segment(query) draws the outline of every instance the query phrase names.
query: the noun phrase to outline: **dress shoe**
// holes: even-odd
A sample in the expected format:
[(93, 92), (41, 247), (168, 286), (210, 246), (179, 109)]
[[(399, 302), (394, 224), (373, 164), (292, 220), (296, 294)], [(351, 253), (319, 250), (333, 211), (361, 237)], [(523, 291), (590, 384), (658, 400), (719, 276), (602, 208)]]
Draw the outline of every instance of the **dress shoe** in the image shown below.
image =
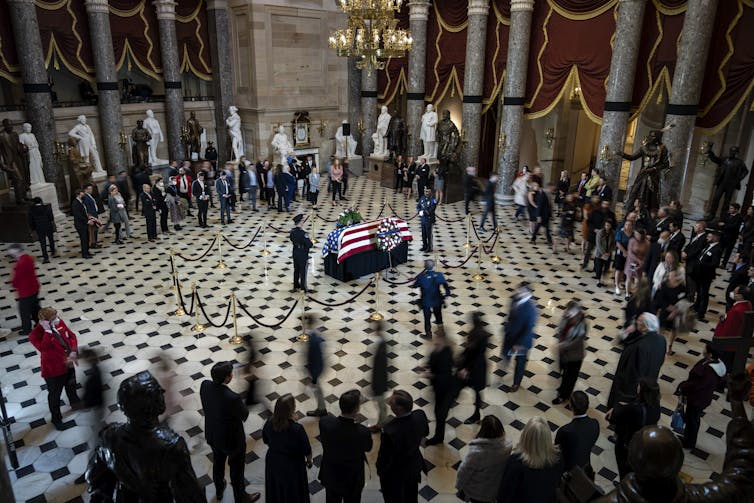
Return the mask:
[(511, 386), (510, 391), (511, 392), (516, 392), (520, 389), (520, 385), (515, 384)]
[(235, 502), (244, 503), (252, 503), (258, 501), (261, 497), (261, 493), (258, 492), (249, 494), (247, 493), (239, 498), (236, 498)]
[(321, 417), (327, 415), (327, 411), (324, 409), (314, 409), (316, 410), (308, 411), (306, 414), (307, 416), (312, 417)]
[(45, 258), (44, 260), (43, 258), (43, 263), (48, 263), (50, 262), (49, 258)]
[(425, 443), (426, 446), (430, 446), (439, 444), (443, 443), (443, 439), (437, 437), (433, 437), (433, 438), (427, 440)]
[(553, 405), (558, 405), (564, 402), (565, 400), (562, 398), (558, 396), (552, 402)]
[(224, 479), (219, 487), (216, 487), (216, 499), (218, 500), (222, 500), (224, 491), (227, 486), (227, 483)]
[(60, 431), (64, 431), (66, 429), (62, 420), (53, 420), (51, 422), (56, 429), (56, 430)]
[(481, 417), (477, 414), (475, 414), (464, 420), (464, 424), (475, 424), (479, 422)]

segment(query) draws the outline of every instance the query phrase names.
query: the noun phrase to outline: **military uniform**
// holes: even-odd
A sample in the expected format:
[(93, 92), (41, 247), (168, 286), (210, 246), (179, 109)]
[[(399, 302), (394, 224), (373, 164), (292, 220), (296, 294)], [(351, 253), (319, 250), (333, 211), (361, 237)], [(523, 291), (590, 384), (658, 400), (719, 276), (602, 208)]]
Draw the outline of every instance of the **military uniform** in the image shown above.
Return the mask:
[[(306, 283), (309, 250), (313, 245), (307, 233), (299, 227), (296, 227), (290, 231), (290, 239), (293, 245), (293, 250), (292, 252), (294, 265), (293, 286), (294, 291), (300, 288), (305, 291), (308, 291)], [(300, 214), (293, 221), (297, 223), (303, 218)]]
[(422, 246), (421, 251), (430, 252), (432, 251), (432, 227), (435, 221), (435, 211), (437, 204), (435, 197), (422, 195), (417, 205), (417, 209), (419, 213), (421, 225), (422, 237)]

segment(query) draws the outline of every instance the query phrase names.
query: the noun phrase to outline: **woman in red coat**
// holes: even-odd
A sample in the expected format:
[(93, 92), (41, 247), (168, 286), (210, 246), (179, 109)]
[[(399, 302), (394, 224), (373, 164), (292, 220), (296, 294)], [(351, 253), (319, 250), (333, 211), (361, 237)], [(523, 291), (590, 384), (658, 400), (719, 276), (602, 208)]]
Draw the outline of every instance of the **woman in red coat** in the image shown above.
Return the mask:
[(42, 308), (39, 313), (39, 322), (28, 337), (41, 356), (41, 374), (47, 384), (48, 394), (48, 403), (52, 418), (52, 422), (58, 430), (64, 430), (60, 408), (60, 398), (64, 388), (71, 408), (77, 409), (81, 403), (76, 391), (75, 368), (77, 364), (77, 340), (76, 336), (57, 315), (57, 311), (52, 308)]

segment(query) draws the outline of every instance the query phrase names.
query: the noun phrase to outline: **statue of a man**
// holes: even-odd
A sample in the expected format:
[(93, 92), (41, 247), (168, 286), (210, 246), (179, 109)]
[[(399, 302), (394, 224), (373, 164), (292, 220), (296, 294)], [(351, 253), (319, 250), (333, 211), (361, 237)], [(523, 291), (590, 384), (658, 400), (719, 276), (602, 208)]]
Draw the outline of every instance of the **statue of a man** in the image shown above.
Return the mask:
[(286, 158), (291, 154), (293, 154), (294, 150), (289, 138), (285, 132), (285, 128), (281, 125), (278, 129), (278, 132), (274, 136), (271, 143), (273, 150), (276, 154), (280, 155), (282, 163), (285, 163)]
[(241, 127), (241, 120), (236, 106), (229, 106), (229, 116), (226, 121), (226, 125), (230, 138), (232, 159), (237, 162), (240, 157), (244, 155), (244, 148)]
[(727, 211), (734, 192), (740, 189), (741, 182), (748, 174), (748, 170), (743, 161), (737, 157), (739, 153), (739, 147), (734, 146), (729, 149), (729, 156), (725, 158), (718, 157), (713, 151), (711, 145), (706, 153), (710, 160), (719, 166), (714, 182), (715, 190), (712, 196), (707, 217), (709, 219), (716, 217), (719, 204), (721, 199), (723, 199), (722, 212)]
[(653, 209), (658, 209), (660, 204), (659, 196), (661, 175), (670, 168), (668, 150), (662, 142), (663, 130), (651, 130), (639, 151), (633, 154), (617, 153), (620, 157), (632, 161), (641, 158), (642, 162), (641, 168), (628, 192), (624, 203), (629, 207), (634, 207), (634, 200), (639, 200), (642, 208), (648, 212)]
[(457, 151), (460, 144), (460, 134), (457, 127), (450, 118), (450, 111), (444, 110), (442, 116), (442, 121), (438, 124), (436, 132), (437, 146), (438, 152), (437, 157), (440, 161), (448, 163), (457, 161)]
[(387, 144), (387, 137), (389, 124), (392, 116), (389, 114), (387, 106), (381, 106), (381, 113), (378, 117), (376, 131), (377, 137), (377, 141), (374, 146), (374, 150), (372, 156), (377, 157), (386, 156), (388, 155)]
[(198, 120), (196, 119), (195, 112), (192, 111), (189, 118), (186, 123), (186, 127), (188, 131), (188, 153), (190, 158), (194, 152), (200, 155), (200, 139), (202, 131), (202, 128)]
[[(68, 146), (68, 163), (71, 185), (73, 189), (83, 188), (85, 185), (92, 182), (92, 175), (93, 169), (91, 163), (84, 159), (81, 154), (77, 144), (77, 140), (73, 137), (69, 137), (67, 144)], [(77, 185), (73, 185), (75, 182)]]
[(154, 112), (151, 110), (147, 110), (146, 113), (147, 117), (144, 119), (143, 124), (145, 128), (149, 133), (151, 137), (148, 147), (148, 163), (153, 166), (165, 163), (165, 162), (157, 158), (157, 148), (158, 144), (164, 141), (164, 136), (159, 123), (154, 116)]
[(26, 154), (27, 162), (29, 169), (29, 181), (31, 185), (41, 184), (45, 183), (45, 179), (42, 167), (42, 160), (37, 139), (32, 132), (32, 125), (29, 123), (22, 123), (23, 132), (19, 136), (20, 143), (24, 145)]
[(206, 503), (205, 495), (197, 480), (185, 440), (170, 428), (159, 424), (158, 416), (165, 411), (164, 391), (154, 377), (146, 370), (122, 381), (118, 390), (118, 405), (128, 419), (127, 423), (112, 423), (104, 427), (99, 434), (99, 443), (89, 463), (86, 475), (92, 503), (110, 503), (125, 501), (146, 501), (174, 503)]
[(77, 117), (78, 123), (69, 131), (68, 136), (76, 139), (78, 143), (78, 147), (82, 158), (93, 166), (95, 174), (104, 173), (99, 157), (96, 141), (94, 134), (87, 122), (86, 116), (82, 115)]
[(137, 126), (132, 130), (131, 137), (133, 143), (132, 146), (132, 156), (135, 168), (140, 170), (148, 165), (149, 157), (149, 143), (152, 139), (149, 131), (144, 128), (142, 120), (137, 120)]
[(347, 120), (343, 120), (341, 126), (338, 127), (335, 134), (336, 146), (336, 157), (341, 158), (350, 157), (354, 157), (357, 145), (357, 143), (350, 134), (346, 137), (343, 133), (343, 125), (348, 123)]
[(4, 128), (0, 132), (0, 167), (6, 174), (14, 190), (15, 200), (17, 204), (23, 203), (26, 199), (26, 195), (29, 185), (27, 177), (25, 175), (25, 167), (23, 157), (23, 146), (20, 141), (18, 134), (14, 131), (9, 119), (3, 119), (2, 124)]
[(404, 155), (406, 152), (406, 145), (407, 141), (406, 134), (406, 125), (404, 120), (400, 115), (398, 110), (395, 109), (388, 127), (388, 148), (391, 158), (395, 158), (399, 155)]
[(437, 114), (434, 110), (433, 105), (428, 104), (425, 112), (422, 116), (420, 135), (420, 139), (423, 143), (423, 156), (429, 161), (437, 158), (436, 128), (438, 123), (438, 118)]

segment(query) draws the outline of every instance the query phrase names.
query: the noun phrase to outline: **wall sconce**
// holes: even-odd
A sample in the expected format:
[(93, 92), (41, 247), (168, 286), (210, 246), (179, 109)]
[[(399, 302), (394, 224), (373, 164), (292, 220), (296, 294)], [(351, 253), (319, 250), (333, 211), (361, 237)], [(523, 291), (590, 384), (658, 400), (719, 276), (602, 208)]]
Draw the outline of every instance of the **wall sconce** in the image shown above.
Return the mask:
[(545, 131), (545, 138), (547, 145), (547, 147), (551, 149), (555, 138), (554, 133), (554, 128), (547, 128)]
[(462, 128), (460, 137), (462, 142), (465, 143), (467, 143), (467, 132), (465, 128)]
[(579, 86), (575, 86), (573, 90), (571, 95), (571, 99), (572, 101), (576, 101), (580, 100), (581, 94), (581, 89)]
[(605, 162), (609, 161), (612, 157), (612, 155), (607, 144), (604, 144), (600, 153), (600, 159), (604, 162)]
[(502, 152), (504, 153), (507, 149), (507, 137), (505, 132), (501, 132), (498, 139), (498, 149)]
[(359, 132), (361, 137), (362, 136), (363, 136), (366, 130), (363, 121), (363, 119), (359, 119), (357, 123), (357, 129)]
[(320, 137), (324, 137), (328, 127), (328, 122), (323, 120), (318, 127), (318, 132), (319, 130)]
[(708, 154), (711, 150), (714, 144), (714, 143), (707, 141), (703, 141), (700, 147), (700, 155), (703, 156), (703, 163), (702, 167), (705, 168), (708, 160)]
[[(121, 148), (125, 150), (126, 146), (128, 142), (128, 139), (126, 135), (122, 130), (119, 134), (119, 139), (118, 143)], [(182, 127), (182, 134), (184, 129), (186, 128)], [(186, 133), (187, 135), (187, 131), (186, 129)]]
[(65, 143), (57, 141), (53, 143), (53, 147), (54, 151), (53, 151), (55, 159), (59, 161), (66, 159), (68, 154), (67, 151), (67, 146)]

